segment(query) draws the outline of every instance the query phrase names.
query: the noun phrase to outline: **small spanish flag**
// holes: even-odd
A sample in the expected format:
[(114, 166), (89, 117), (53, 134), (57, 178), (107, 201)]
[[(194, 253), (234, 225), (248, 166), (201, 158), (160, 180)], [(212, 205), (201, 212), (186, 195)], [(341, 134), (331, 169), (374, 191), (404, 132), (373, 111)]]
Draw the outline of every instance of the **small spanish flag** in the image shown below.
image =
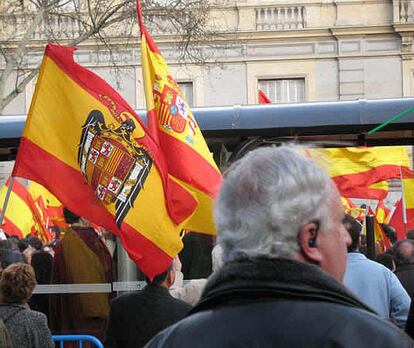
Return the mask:
[(391, 210), (386, 207), (382, 199), (378, 203), (375, 213), (376, 218), (378, 222), (378, 223), (382, 224), (383, 223), (388, 223), (388, 222), (390, 215)]
[(400, 167), (409, 167), (410, 161), (406, 147), (402, 146), (395, 146), (393, 147), (358, 147), (338, 148), (316, 149), (309, 149), (307, 153), (318, 163), (324, 167), (328, 172), (337, 186), (341, 196), (346, 197), (369, 199), (384, 199), (388, 193), (388, 185), (385, 180), (400, 177)]
[(383, 252), (392, 247), (392, 246), (389, 240), (386, 236), (381, 225), (373, 211), (371, 207), (369, 207), (369, 214), (374, 216), (374, 234), (375, 242), (378, 246), (380, 251)]
[(215, 234), (216, 230), (213, 218), (213, 201), (217, 194), (221, 180), (221, 175), (191, 110), (162, 55), (143, 23), (139, 0), (137, 0), (137, 8), (141, 33), (141, 46), (143, 81), (144, 85), (149, 126), (152, 135), (157, 139), (166, 158), (169, 173), (188, 189), (195, 194), (198, 201), (198, 206), (193, 216), (184, 227), (193, 231), (209, 234)]
[(68, 226), (64, 219), (63, 210), (64, 207), (60, 201), (46, 189), (43, 186), (31, 181), (28, 187), (28, 191), (33, 199), (36, 205), (41, 213), (42, 221), (46, 228), (52, 227), (56, 227), (62, 229), (67, 228)]
[[(46, 230), (42, 223), (40, 216), (40, 212), (35, 205), (31, 196), (26, 187), (16, 180), (13, 180), (9, 198), (5, 211), (5, 214), (3, 223), (1, 227), (8, 236), (16, 235), (20, 238), (23, 238), (29, 235), (35, 235), (45, 241), (49, 240)], [(4, 186), (0, 190), (0, 214), (4, 203), (11, 180), (9, 178)]]
[(182, 248), (180, 232), (187, 219), (191, 217), (197, 204), (193, 196), (169, 177), (162, 152), (131, 107), (105, 81), (73, 61), (74, 48), (52, 45), (47, 45), (31, 106), (12, 175), (30, 179), (42, 185), (54, 195), (62, 204), (75, 213), (105, 228), (118, 236), (129, 255), (149, 278), (163, 272)]

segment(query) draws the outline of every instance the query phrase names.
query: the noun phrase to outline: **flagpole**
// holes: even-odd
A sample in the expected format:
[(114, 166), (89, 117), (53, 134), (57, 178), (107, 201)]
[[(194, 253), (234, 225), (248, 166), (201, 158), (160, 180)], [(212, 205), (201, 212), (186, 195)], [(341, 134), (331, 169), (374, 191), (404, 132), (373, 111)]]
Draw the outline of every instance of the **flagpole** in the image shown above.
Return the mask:
[(406, 229), (407, 222), (406, 207), (405, 197), (404, 186), (402, 170), (402, 166), (400, 166), (400, 174), (401, 186), (402, 198), (402, 202), (403, 218), (405, 234), (407, 232)]
[(5, 234), (2, 228), (1, 227), (2, 226), (9, 199), (11, 194), (12, 188), (15, 178), (14, 176), (11, 176), (10, 179), (8, 186), (8, 187), (3, 205), (2, 210), (0, 215), (0, 239), (4, 240), (7, 239)]

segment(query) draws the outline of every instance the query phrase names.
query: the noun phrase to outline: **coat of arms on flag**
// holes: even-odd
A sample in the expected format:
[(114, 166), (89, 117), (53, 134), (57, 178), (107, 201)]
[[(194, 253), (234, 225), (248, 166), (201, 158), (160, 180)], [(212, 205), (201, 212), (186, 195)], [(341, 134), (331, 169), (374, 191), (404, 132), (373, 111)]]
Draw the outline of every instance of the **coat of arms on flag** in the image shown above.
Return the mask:
[(165, 80), (157, 74), (155, 75), (154, 92), (156, 106), (159, 108), (159, 121), (161, 126), (168, 131), (169, 131), (185, 135), (185, 141), (191, 145), (194, 144), (195, 129), (197, 128), (197, 124), (188, 105), (183, 96), (178, 85), (173, 78), (169, 74)]
[(132, 133), (136, 127), (132, 119), (127, 119), (117, 128), (107, 126), (101, 112), (97, 110), (92, 110), (82, 128), (81, 139), (78, 152), (78, 164), (85, 179), (95, 192), (97, 197), (106, 205), (115, 204), (115, 216), (116, 222), (119, 228), (129, 210), (133, 205), (149, 174), (153, 161), (148, 152), (133, 139)]

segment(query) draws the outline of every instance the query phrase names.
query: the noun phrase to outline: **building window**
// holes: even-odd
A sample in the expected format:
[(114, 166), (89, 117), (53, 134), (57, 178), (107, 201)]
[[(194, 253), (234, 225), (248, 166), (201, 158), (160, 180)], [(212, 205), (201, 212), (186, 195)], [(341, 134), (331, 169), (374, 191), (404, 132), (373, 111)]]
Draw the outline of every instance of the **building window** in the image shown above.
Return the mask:
[(294, 78), (292, 79), (267, 79), (259, 80), (259, 89), (263, 91), (269, 99), (271, 99), (273, 103), (292, 103), (305, 102), (305, 78)]
[(193, 107), (193, 83), (191, 82), (178, 82), (179, 87), (181, 90), (187, 102), (190, 107)]

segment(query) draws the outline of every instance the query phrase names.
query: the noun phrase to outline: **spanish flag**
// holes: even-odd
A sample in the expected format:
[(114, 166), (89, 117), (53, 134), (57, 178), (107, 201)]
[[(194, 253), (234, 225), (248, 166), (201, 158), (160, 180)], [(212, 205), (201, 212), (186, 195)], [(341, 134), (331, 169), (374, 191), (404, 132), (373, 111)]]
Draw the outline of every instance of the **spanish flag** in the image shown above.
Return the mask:
[(386, 236), (381, 225), (373, 211), (371, 207), (369, 207), (369, 214), (374, 216), (374, 234), (375, 242), (381, 252), (385, 252), (388, 249), (392, 247), (392, 246), (389, 240)]
[(28, 187), (28, 191), (33, 199), (35, 203), (42, 215), (42, 219), (43, 223), (47, 228), (51, 226), (57, 227), (62, 229), (68, 227), (68, 224), (65, 222), (63, 212), (63, 206), (61, 202), (45, 188), (37, 183), (32, 181)]
[[(36, 214), (33, 210), (34, 205), (31, 197), (25, 186), (16, 180), (14, 180), (12, 186), (8, 202), (5, 211), (4, 219), (1, 227), (8, 236), (16, 235), (20, 238), (23, 238), (31, 234), (35, 234), (35, 231), (41, 228), (38, 224), (39, 222), (36, 218)], [(10, 177), (4, 186), (0, 190), (0, 214), (4, 203), (10, 183)]]
[(384, 199), (388, 193), (388, 185), (385, 180), (400, 177), (400, 167), (410, 167), (410, 160), (405, 146), (395, 146), (393, 147), (357, 147), (339, 148), (313, 149), (307, 150), (308, 155), (328, 171), (343, 197), (347, 197), (369, 199)]
[(194, 215), (188, 222), (185, 227), (193, 231), (210, 234), (215, 234), (216, 230), (213, 219), (213, 201), (217, 194), (221, 179), (221, 175), (195, 119), (184, 97), (169, 68), (152, 38), (143, 24), (140, 2), (137, 0), (137, 8), (141, 33), (141, 46), (143, 81), (144, 85), (149, 126), (152, 135), (157, 138), (166, 158), (169, 173), (197, 196), (198, 206)]
[(351, 209), (356, 207), (355, 205), (350, 198), (342, 197), (341, 198), (341, 202), (345, 212), (347, 215), (351, 210)]
[(380, 200), (378, 203), (375, 214), (378, 223), (387, 223), (388, 221), (391, 210), (387, 208), (384, 204), (383, 200)]
[(196, 207), (196, 201), (189, 192), (169, 178), (162, 153), (133, 110), (107, 83), (93, 73), (74, 62), (73, 55), (75, 48), (52, 45), (47, 45), (32, 102), (18, 152), (13, 175), (30, 179), (45, 187), (68, 209), (92, 222), (104, 227), (118, 236), (129, 255), (150, 278), (164, 271), (182, 248), (179, 232)]

